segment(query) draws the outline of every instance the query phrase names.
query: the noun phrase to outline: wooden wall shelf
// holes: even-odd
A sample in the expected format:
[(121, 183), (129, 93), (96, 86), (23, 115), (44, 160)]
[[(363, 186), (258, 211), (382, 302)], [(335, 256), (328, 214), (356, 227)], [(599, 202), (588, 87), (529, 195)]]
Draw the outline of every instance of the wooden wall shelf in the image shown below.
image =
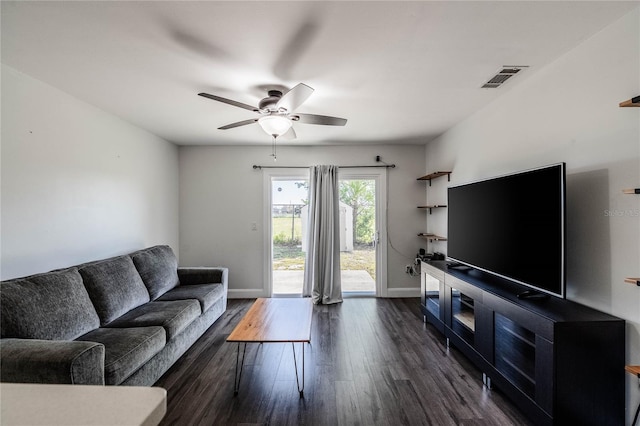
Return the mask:
[[(635, 375), (639, 380), (640, 382), (640, 365), (625, 365), (625, 370), (631, 374)], [(633, 425), (637, 424), (637, 421), (640, 415), (640, 403), (637, 408), (633, 419), (631, 425)]]
[(418, 236), (422, 238), (427, 239), (430, 241), (447, 241), (446, 237), (439, 236), (434, 234), (424, 233), (419, 233)]
[(637, 96), (625, 101), (624, 101), (619, 104), (620, 107), (640, 107), (640, 96)]
[[(419, 181), (428, 181), (430, 187), (432, 180), (440, 177), (447, 176), (447, 181), (450, 182), (451, 171), (437, 171), (418, 178), (416, 179)], [(418, 236), (431, 242), (440, 241), (447, 241), (446, 237), (439, 236), (432, 233), (426, 233), (420, 232)], [(431, 215), (433, 209), (442, 208), (446, 208), (447, 206), (443, 204), (433, 204), (431, 205), (417, 206), (418, 209), (428, 209)]]
[(419, 206), (416, 208), (421, 209), (428, 209), (430, 214), (432, 213), (432, 209), (439, 208), (445, 208), (448, 206), (444, 205), (429, 205), (425, 206)]
[(640, 188), (633, 188), (629, 189), (624, 189), (621, 191), (625, 194), (640, 194)]
[(634, 365), (636, 366), (631, 365), (627, 365), (626, 367), (625, 365), (625, 370), (630, 373), (636, 375), (639, 379), (640, 377), (640, 365)]
[(634, 284), (638, 286), (640, 286), (640, 278), (636, 277), (635, 278), (631, 277), (627, 278), (625, 278), (625, 282), (630, 284)]
[(450, 181), (450, 177), (451, 171), (436, 171), (438, 172), (431, 173), (426, 175), (416, 179), (419, 180), (424, 180), (429, 181), (429, 186), (431, 186), (431, 180), (432, 180), (439, 177), (446, 176), (447, 176), (448, 181)]

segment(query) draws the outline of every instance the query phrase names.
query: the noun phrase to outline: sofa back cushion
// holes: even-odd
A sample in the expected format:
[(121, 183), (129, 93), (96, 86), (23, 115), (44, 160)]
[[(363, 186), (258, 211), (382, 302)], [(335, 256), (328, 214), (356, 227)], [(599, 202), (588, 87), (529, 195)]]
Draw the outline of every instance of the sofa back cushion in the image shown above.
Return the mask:
[(88, 293), (96, 309), (102, 325), (109, 323), (132, 309), (150, 301), (149, 294), (130, 257), (126, 255), (82, 265), (79, 270)]
[(0, 310), (1, 338), (19, 338), (53, 340), (72, 340), (100, 326), (98, 315), (83, 284), (81, 276), (76, 268), (70, 268), (65, 270), (61, 270), (8, 281), (0, 282)]
[(168, 245), (151, 247), (131, 254), (131, 257), (144, 283), (148, 290), (151, 300), (154, 300), (168, 291), (179, 285), (179, 280), (177, 272), (178, 264), (175, 254)]

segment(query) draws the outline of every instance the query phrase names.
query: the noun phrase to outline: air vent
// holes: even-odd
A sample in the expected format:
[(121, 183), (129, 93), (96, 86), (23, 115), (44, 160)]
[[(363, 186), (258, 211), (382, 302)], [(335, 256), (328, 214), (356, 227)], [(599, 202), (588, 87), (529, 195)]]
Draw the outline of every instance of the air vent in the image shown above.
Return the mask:
[(481, 88), (497, 88), (499, 87), (522, 70), (529, 66), (503, 66), (503, 68), (497, 72), (497, 74), (490, 78)]

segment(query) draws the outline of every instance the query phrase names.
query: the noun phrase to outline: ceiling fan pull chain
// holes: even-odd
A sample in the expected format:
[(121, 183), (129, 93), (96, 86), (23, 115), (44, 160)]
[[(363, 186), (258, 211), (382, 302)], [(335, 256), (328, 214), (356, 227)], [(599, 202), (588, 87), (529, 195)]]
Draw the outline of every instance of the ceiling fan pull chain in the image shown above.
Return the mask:
[(272, 155), (274, 161), (275, 163), (277, 159), (276, 144), (276, 136), (274, 135), (272, 135), (272, 152), (271, 157)]

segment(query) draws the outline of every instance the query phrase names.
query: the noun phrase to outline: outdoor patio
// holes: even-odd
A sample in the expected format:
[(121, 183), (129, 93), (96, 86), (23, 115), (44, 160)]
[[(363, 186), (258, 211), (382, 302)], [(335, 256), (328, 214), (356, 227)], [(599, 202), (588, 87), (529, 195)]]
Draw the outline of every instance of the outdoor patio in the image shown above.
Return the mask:
[[(274, 294), (301, 294), (302, 290), (303, 276), (304, 272), (301, 270), (273, 270), (273, 286)], [(342, 292), (362, 292), (364, 291), (375, 292), (375, 281), (366, 270), (348, 270), (341, 272)]]

